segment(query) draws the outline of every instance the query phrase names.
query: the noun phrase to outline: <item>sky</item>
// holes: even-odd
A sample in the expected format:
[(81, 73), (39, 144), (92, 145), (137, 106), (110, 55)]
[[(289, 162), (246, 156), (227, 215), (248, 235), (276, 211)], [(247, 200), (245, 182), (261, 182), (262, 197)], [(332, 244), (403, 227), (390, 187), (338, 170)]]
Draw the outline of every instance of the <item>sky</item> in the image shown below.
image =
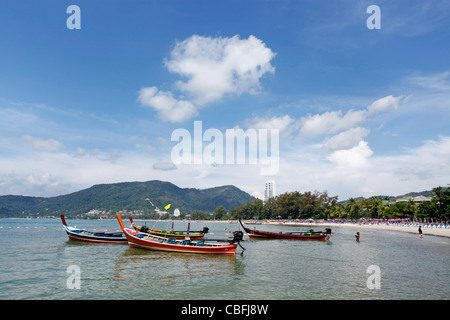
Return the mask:
[[(275, 180), (277, 193), (314, 191), (325, 192), (342, 200), (358, 196), (397, 195), (450, 185), (450, 2), (446, 0), (402, 1), (299, 1), (276, 0), (222, 1), (152, 1), (148, 0), (108, 1), (40, 1), (4, 0), (0, 3), (0, 195), (10, 194), (47, 197), (71, 193), (98, 184), (133, 181), (164, 180), (185, 188), (206, 188), (232, 184), (262, 199), (266, 180)], [(258, 138), (236, 153), (246, 159), (244, 163), (226, 157), (226, 131), (256, 133)], [(263, 170), (267, 163), (262, 152), (264, 133), (268, 133), (267, 154), (278, 160), (274, 170)], [(181, 147), (186, 157), (184, 162), (175, 157)], [(67, 10), (75, 4), (80, 10)], [(379, 10), (367, 10), (374, 4)]]

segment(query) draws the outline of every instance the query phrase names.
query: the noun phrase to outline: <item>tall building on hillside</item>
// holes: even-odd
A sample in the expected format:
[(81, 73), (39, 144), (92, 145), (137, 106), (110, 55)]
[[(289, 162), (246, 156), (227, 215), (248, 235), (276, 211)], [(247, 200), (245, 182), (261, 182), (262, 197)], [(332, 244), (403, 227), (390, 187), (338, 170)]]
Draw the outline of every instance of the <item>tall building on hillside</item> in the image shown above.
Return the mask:
[(267, 180), (269, 181), (266, 181), (264, 197), (264, 201), (268, 201), (271, 198), (276, 196), (275, 185), (275, 181), (271, 180)]

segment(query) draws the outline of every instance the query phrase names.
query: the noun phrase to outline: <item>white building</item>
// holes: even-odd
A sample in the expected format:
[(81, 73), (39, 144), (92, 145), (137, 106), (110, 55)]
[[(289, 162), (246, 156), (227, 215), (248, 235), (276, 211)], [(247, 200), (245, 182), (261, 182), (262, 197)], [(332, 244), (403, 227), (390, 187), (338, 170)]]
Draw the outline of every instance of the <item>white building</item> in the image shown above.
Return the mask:
[(396, 200), (396, 202), (407, 202), (412, 200), (414, 203), (419, 204), (423, 203), (424, 202), (428, 202), (432, 200), (432, 197), (418, 196), (416, 197), (406, 197), (399, 199)]
[(271, 198), (276, 196), (275, 183), (276, 182), (272, 180), (268, 180), (267, 182), (266, 180), (264, 196), (264, 201), (267, 201)]

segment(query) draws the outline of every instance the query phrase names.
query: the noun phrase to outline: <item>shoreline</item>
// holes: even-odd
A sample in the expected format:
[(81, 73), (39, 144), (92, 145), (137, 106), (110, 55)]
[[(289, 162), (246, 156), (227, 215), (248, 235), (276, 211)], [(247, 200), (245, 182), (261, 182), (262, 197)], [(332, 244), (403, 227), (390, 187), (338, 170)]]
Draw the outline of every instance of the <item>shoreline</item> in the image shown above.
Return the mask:
[[(286, 222), (282, 223), (278, 222), (268, 222), (264, 224), (279, 225), (295, 226), (316, 227), (345, 227), (363, 230), (380, 230), (401, 232), (405, 232), (419, 235), (418, 234), (418, 225), (396, 225), (392, 224), (388, 225), (384, 224), (346, 223), (315, 222), (311, 223), (293, 222)], [(429, 236), (429, 235), (445, 237), (450, 238), (450, 229), (431, 227), (427, 227), (421, 224), (423, 236)]]
[[(340, 227), (364, 230), (379, 230), (399, 232), (404, 232), (418, 235), (418, 230), (419, 224), (422, 228), (423, 236), (428, 236), (430, 235), (450, 238), (450, 228), (440, 228), (423, 224), (414, 223), (412, 224), (399, 224), (393, 223), (389, 224), (383, 223), (376, 224), (368, 222), (359, 223), (331, 222), (308, 222), (286, 221), (259, 221), (256, 223), (252, 220), (243, 220), (243, 223), (250, 225), (263, 225), (268, 224), (272, 225), (293, 226), (300, 226), (313, 228), (316, 227)], [(210, 222), (227, 223), (235, 223), (239, 224), (239, 220), (215, 220), (217, 221), (209, 220), (174, 220), (180, 222), (187, 222), (206, 223)], [(31, 220), (33, 219), (21, 218), (0, 218), (3, 219), (14, 219)], [(135, 221), (155, 221), (157, 220), (135, 219)], [(38, 218), (42, 219), (59, 220), (59, 218)], [(114, 219), (102, 219), (105, 220), (116, 220)], [(100, 219), (91, 219), (95, 221)], [(252, 221), (254, 222), (247, 222)]]

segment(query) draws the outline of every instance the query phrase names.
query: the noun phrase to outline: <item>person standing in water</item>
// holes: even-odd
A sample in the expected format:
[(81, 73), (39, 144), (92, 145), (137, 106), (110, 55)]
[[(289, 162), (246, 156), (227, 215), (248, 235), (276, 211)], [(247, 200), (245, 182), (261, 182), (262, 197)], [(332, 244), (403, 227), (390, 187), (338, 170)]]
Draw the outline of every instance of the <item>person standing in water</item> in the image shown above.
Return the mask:
[(356, 241), (359, 242), (360, 238), (360, 235), (358, 231), (355, 236)]
[(420, 225), (418, 229), (419, 235), (419, 237), (422, 238), (423, 236), (421, 227)]

